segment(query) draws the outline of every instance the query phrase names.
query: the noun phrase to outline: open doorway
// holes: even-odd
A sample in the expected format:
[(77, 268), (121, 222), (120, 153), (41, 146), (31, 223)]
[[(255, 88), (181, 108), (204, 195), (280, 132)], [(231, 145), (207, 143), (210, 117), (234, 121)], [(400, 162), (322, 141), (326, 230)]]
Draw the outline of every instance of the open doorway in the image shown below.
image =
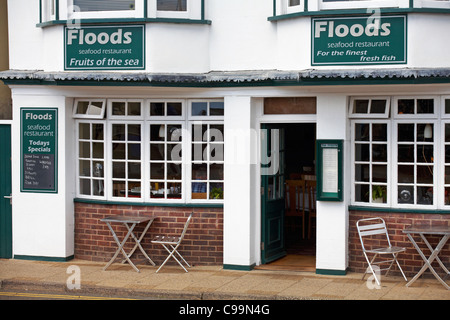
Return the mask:
[(316, 237), (315, 196), (309, 197), (306, 185), (310, 187), (315, 184), (315, 161), (316, 123), (289, 123), (275, 125), (284, 131), (284, 136), (282, 149), (284, 153), (282, 166), (284, 173), (284, 194), (283, 198), (284, 208), (284, 217), (281, 228), (282, 235), (279, 239), (284, 239), (284, 252), (283, 256), (279, 258), (261, 265), (258, 269), (282, 270), (315, 271)]

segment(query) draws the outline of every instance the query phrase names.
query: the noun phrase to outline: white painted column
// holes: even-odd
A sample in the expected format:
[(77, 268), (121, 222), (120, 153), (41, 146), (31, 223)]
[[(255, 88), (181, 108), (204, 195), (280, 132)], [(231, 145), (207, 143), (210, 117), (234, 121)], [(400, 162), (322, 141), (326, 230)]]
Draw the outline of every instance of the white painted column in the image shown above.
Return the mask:
[(252, 218), (252, 193), (254, 189), (252, 175), (252, 165), (257, 148), (255, 144), (254, 130), (251, 130), (252, 122), (251, 97), (225, 96), (225, 141), (224, 196), (225, 200), (224, 207), (224, 267), (235, 269), (246, 269), (255, 264), (255, 224)]
[(340, 139), (344, 140), (344, 158), (343, 179), (344, 191), (343, 189), (344, 199), (342, 202), (332, 202), (318, 201), (317, 206), (316, 270), (320, 273), (339, 274), (344, 273), (348, 265), (348, 212), (347, 208), (348, 204), (348, 195), (350, 166), (349, 145), (347, 139), (347, 97), (343, 95), (328, 94), (330, 95), (319, 95), (317, 99), (317, 139)]
[[(73, 121), (70, 110), (71, 100), (46, 90), (42, 91), (33, 88), (13, 88), (12, 92), (13, 104), (12, 147), (12, 171), (13, 255), (30, 258), (64, 260), (74, 254), (74, 246), (73, 173), (74, 162), (73, 147)], [(46, 107), (58, 109), (58, 118), (57, 127), (58, 132), (57, 173), (56, 177), (58, 185), (57, 193), (21, 192), (21, 122), (20, 111), (21, 107)]]

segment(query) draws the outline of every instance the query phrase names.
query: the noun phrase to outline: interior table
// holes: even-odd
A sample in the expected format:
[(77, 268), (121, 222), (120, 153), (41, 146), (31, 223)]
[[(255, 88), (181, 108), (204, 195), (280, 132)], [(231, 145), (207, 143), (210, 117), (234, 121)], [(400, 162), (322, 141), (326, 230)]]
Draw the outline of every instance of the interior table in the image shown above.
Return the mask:
[[(141, 272), (131, 260), (130, 258), (138, 247), (147, 260), (155, 267), (155, 264), (150, 258), (141, 246), (141, 242), (151, 225), (154, 220), (154, 217), (143, 216), (133, 215), (116, 215), (107, 217), (100, 220), (106, 223), (112, 234), (115, 241), (118, 246), (118, 248), (114, 255), (104, 268), (105, 271), (115, 260), (121, 251), (126, 260), (121, 261), (124, 263), (126, 261), (132, 266), (135, 271)], [(120, 241), (110, 223), (120, 223), (126, 226), (128, 232), (122, 241)], [(123, 248), (130, 236), (134, 239), (136, 243), (128, 255)], [(144, 229), (141, 234), (139, 238), (137, 238), (133, 231), (138, 224), (146, 224)]]
[[(450, 237), (450, 226), (428, 226), (414, 225), (404, 229), (403, 232), (406, 233), (409, 239), (412, 243), (425, 263), (417, 274), (405, 286), (409, 286), (417, 280), (423, 273), (426, 269), (430, 269), (432, 273), (440, 283), (450, 291), (449, 285), (444, 281), (449, 275), (450, 273), (441, 260), (438, 255), (447, 242)], [(432, 254), (427, 258), (422, 251), (412, 236), (418, 233)], [(441, 236), (441, 239), (436, 247), (433, 249), (426, 237), (426, 235), (434, 235)], [(446, 275), (443, 280), (431, 265), (434, 260), (437, 260), (440, 266), (444, 271)]]

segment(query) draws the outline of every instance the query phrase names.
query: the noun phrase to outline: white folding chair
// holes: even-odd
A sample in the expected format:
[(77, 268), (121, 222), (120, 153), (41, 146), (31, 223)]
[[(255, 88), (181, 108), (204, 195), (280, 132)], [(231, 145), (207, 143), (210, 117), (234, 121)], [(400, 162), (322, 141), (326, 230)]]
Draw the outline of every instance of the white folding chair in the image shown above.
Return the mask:
[[(381, 285), (374, 269), (374, 265), (379, 265), (385, 263), (390, 263), (389, 268), (379, 269), (381, 271), (387, 270), (386, 277), (395, 261), (406, 282), (407, 279), (397, 259), (398, 254), (405, 251), (407, 248), (392, 246), (389, 238), (388, 233), (384, 219), (378, 217), (374, 218), (362, 219), (356, 222), (357, 228), (365, 258), (368, 263), (368, 268), (370, 272), (366, 270), (362, 279), (364, 279), (366, 273), (372, 273), (378, 285)], [(393, 259), (375, 261), (378, 255), (391, 255)], [(369, 248), (365, 248), (370, 239), (372, 243), (381, 243), (382, 247), (373, 245)], [(373, 258), (370, 261), (368, 254), (374, 254)], [(383, 242), (386, 244), (389, 246), (383, 246)], [(373, 241), (375, 237), (377, 241)]]
[(159, 235), (154, 238), (150, 243), (157, 244), (161, 244), (169, 254), (169, 255), (166, 259), (161, 265), (156, 272), (157, 273), (166, 263), (171, 257), (176, 260), (181, 267), (187, 272), (188, 272), (181, 262), (176, 258), (175, 253), (183, 260), (186, 265), (190, 268), (190, 266), (177, 250), (183, 240), (193, 215), (193, 211), (189, 216), (185, 224), (183, 231), (179, 237), (173, 236), (163, 236)]

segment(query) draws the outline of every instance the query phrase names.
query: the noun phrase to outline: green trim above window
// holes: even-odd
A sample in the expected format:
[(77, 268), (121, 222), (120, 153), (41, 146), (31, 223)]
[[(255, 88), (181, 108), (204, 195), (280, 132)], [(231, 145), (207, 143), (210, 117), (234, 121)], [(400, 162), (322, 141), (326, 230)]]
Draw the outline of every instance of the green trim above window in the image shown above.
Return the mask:
[[(80, 20), (80, 25), (91, 24), (89, 25), (98, 24), (110, 24), (114, 23), (127, 24), (152, 23), (164, 23), (187, 24), (198, 24), (211, 25), (211, 21), (209, 20), (180, 19), (176, 18), (115, 18), (113, 19), (84, 19)], [(40, 23), (35, 26), (37, 27), (43, 28), (58, 25), (65, 25), (69, 22), (66, 20), (54, 20)]]
[[(321, 17), (334, 16), (357, 15), (371, 15), (367, 11), (367, 9), (338, 9), (334, 10), (310, 11), (305, 11), (299, 12), (280, 15), (276, 15), (268, 17), (268, 21), (277, 22), (275, 21), (290, 19), (300, 17)], [(419, 13), (433, 13), (450, 14), (450, 9), (442, 8), (379, 8), (381, 14), (396, 14)]]

